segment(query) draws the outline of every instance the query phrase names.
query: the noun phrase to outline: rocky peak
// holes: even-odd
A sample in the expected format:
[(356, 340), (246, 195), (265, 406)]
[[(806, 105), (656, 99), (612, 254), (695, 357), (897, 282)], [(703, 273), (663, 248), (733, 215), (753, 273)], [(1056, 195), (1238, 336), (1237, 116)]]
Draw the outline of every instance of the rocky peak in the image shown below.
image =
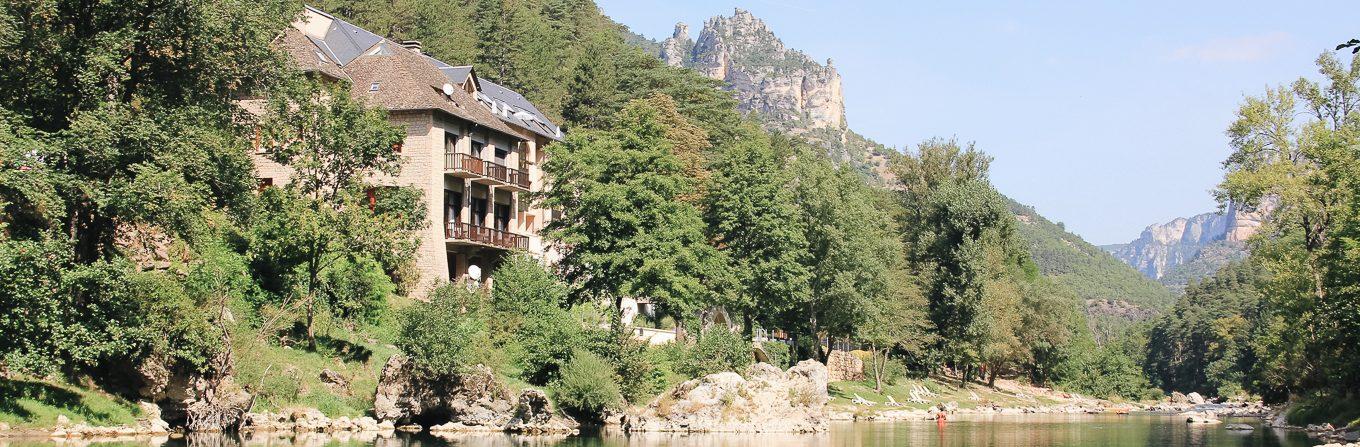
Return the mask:
[(788, 49), (767, 25), (748, 11), (739, 8), (729, 17), (718, 16), (707, 19), (696, 40), (690, 41), (688, 26), (678, 23), (673, 35), (662, 43), (661, 57), (668, 65), (689, 67), (711, 78), (726, 81), (734, 92), (743, 110), (759, 113), (775, 128), (797, 134), (804, 134), (816, 129), (830, 129), (843, 133), (846, 129), (840, 74), (829, 63), (823, 66), (801, 52)]

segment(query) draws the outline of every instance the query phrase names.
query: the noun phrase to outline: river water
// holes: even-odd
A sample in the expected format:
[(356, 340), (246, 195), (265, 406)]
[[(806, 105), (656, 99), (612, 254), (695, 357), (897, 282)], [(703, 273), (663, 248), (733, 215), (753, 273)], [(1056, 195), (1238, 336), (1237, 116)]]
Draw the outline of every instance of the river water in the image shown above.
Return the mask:
[[(807, 447), (952, 446), (1110, 446), (1115, 447), (1150, 446), (1262, 446), (1299, 447), (1320, 444), (1301, 433), (1262, 428), (1259, 419), (1229, 419), (1218, 425), (1188, 425), (1175, 416), (1139, 415), (1018, 415), (1014, 416), (960, 416), (941, 427), (932, 421), (870, 422), (833, 422), (830, 432), (816, 435), (768, 434), (637, 434), (593, 433), (569, 437), (530, 437), (499, 434), (454, 435), (442, 438), (425, 434), (400, 434), (386, 438), (370, 434), (336, 436), (321, 434), (294, 436), (256, 434), (248, 436), (194, 434), (182, 439), (134, 439), (93, 443), (64, 441), (0, 439), (0, 447), (92, 446), (187, 447), (320, 447), (324, 446), (387, 447), (619, 447), (628, 446), (651, 447)], [(1224, 425), (1236, 422), (1246, 423), (1258, 428), (1250, 433), (1225, 430)]]

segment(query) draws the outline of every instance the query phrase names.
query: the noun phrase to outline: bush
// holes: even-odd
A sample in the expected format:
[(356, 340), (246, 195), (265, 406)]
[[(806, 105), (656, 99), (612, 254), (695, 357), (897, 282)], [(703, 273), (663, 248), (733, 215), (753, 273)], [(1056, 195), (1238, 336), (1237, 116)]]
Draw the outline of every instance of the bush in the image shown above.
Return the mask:
[(618, 377), (622, 395), (628, 402), (637, 403), (645, 401), (663, 389), (667, 382), (667, 371), (661, 368), (650, 353), (646, 342), (632, 338), (629, 332), (600, 331), (593, 344), (595, 353), (612, 364)]
[(388, 297), (396, 287), (378, 262), (370, 258), (361, 256), (352, 260), (343, 258), (325, 270), (320, 287), (320, 293), (334, 316), (344, 321), (352, 323), (358, 322), (367, 323), (376, 322), (385, 308)]
[(431, 292), (430, 301), (412, 306), (403, 311), (403, 324), (396, 342), (397, 347), (409, 356), (418, 370), (423, 374), (434, 376), (456, 373), (468, 366), (480, 363), (487, 364), (491, 355), (485, 327), (477, 303), (484, 301), (480, 294), (450, 283)]
[(537, 260), (526, 254), (517, 254), (509, 257), (500, 264), (492, 275), (495, 279), (492, 295), (492, 307), (506, 317), (528, 319), (540, 313), (562, 308), (567, 299), (567, 288), (554, 274), (543, 267)]
[(680, 363), (678, 372), (693, 377), (698, 377), (719, 372), (728, 371), (740, 372), (752, 363), (752, 345), (742, 334), (721, 328), (714, 328), (702, 333), (696, 344), (689, 348), (685, 359)]
[(571, 359), (562, 369), (560, 379), (553, 388), (554, 398), (559, 407), (581, 416), (598, 417), (604, 410), (618, 408), (623, 399), (614, 369), (603, 359), (588, 350), (576, 350), (571, 355)]
[(769, 358), (769, 363), (781, 369), (785, 369), (790, 367), (790, 359), (792, 355), (789, 346), (783, 343), (775, 342), (763, 342), (762, 347)]
[[(0, 241), (0, 335), (0, 362), (7, 370), (38, 376), (75, 375), (86, 373), (125, 374), (132, 371), (128, 367), (152, 356), (163, 358), (174, 366), (202, 367), (206, 360), (221, 350), (221, 344), (207, 314), (203, 295), (193, 297), (186, 291), (185, 278), (161, 271), (142, 272), (126, 260), (100, 261), (86, 265), (72, 262), (70, 245), (61, 240), (50, 239), (39, 241)], [(190, 285), (196, 284), (200, 276), (195, 268), (187, 279)]]
[(522, 378), (531, 384), (544, 385), (557, 380), (561, 369), (570, 359), (574, 351), (586, 349), (590, 343), (588, 330), (567, 310), (557, 308), (552, 311), (544, 312), (537, 317), (528, 319), (520, 326), (515, 338), (521, 346), (523, 352), (519, 360)]

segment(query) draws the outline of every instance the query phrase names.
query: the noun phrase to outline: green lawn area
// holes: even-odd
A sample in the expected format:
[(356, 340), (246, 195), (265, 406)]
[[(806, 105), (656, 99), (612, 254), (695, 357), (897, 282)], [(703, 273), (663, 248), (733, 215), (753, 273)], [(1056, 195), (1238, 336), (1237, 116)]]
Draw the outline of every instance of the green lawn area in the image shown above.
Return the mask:
[[(973, 385), (966, 389), (959, 388), (956, 382), (928, 378), (919, 380), (900, 380), (894, 385), (884, 384), (883, 393), (875, 393), (873, 381), (852, 381), (832, 382), (827, 386), (831, 397), (830, 406), (846, 409), (865, 410), (871, 408), (881, 410), (900, 408), (905, 409), (926, 409), (938, 403), (956, 402), (960, 408), (975, 408), (981, 405), (994, 403), (1006, 407), (1051, 405), (1058, 402), (1041, 397), (1025, 399), (981, 385)], [(930, 403), (923, 404), (910, 402), (910, 393), (914, 385), (922, 386), (939, 395), (932, 397), (921, 396)], [(873, 407), (863, 407), (850, 403), (857, 395), (878, 404)], [(885, 405), (890, 394), (903, 407), (892, 407)], [(970, 391), (977, 394), (980, 400), (971, 400)]]
[(73, 422), (104, 426), (134, 423), (140, 412), (134, 403), (103, 393), (67, 384), (25, 379), (0, 379), (0, 421), (16, 428), (34, 428), (55, 426), (58, 415), (65, 415)]

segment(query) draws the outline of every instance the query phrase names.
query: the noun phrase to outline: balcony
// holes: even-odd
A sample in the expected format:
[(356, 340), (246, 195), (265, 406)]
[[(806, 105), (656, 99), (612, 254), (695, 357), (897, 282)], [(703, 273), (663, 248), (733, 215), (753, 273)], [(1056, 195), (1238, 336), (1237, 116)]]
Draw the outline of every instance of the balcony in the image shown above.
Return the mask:
[(527, 192), (530, 188), (530, 179), (526, 172), (497, 163), (485, 160), (469, 154), (459, 153), (444, 153), (445, 171), (460, 177), (472, 178), (476, 180), (488, 180), (491, 185), (505, 186)]
[(450, 242), (462, 242), (513, 250), (528, 250), (529, 244), (528, 237), (487, 227), (465, 223), (450, 222), (446, 224), (446, 239)]

